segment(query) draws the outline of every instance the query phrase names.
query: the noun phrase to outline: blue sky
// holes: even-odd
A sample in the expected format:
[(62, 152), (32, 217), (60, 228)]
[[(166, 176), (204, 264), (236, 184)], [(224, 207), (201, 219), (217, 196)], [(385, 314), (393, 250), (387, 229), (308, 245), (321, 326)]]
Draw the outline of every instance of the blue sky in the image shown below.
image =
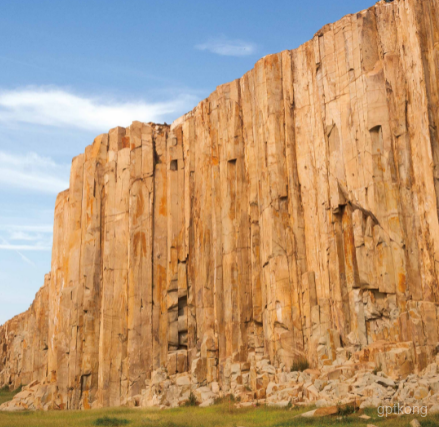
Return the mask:
[(68, 187), (69, 168), (72, 157), (82, 152), (95, 136), (117, 125), (128, 126), (133, 120), (171, 122), (189, 110), (221, 84), (239, 77), (249, 70), (260, 57), (287, 49), (293, 49), (311, 38), (316, 31), (324, 25), (371, 6), (374, 2), (369, 0), (337, 1), (318, 0), (312, 1), (279, 0), (274, 2), (253, 0), (162, 1), (68, 0), (45, 1), (2, 0), (0, 17), (0, 210), (0, 324), (28, 308), (50, 267), (53, 217), (53, 210), (56, 194)]

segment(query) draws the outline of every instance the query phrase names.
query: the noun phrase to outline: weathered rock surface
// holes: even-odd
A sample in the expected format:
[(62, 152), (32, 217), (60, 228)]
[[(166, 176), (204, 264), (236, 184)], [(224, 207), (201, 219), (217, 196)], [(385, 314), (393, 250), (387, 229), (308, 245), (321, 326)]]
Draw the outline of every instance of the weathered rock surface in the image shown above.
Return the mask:
[[(439, 284), (439, 99), (439, 0), (398, 0), (391, 3), (380, 2), (373, 7), (324, 27), (312, 40), (297, 49), (263, 57), (243, 78), (221, 86), (192, 111), (169, 126), (134, 122), (128, 129), (118, 127), (99, 137), (72, 164), (70, 188), (57, 197), (51, 271), (30, 310), (0, 327), (0, 386), (36, 383), (5, 408), (85, 408), (126, 404), (176, 406), (187, 400), (192, 391), (203, 405), (231, 392), (240, 396), (243, 403), (262, 398), (268, 403), (347, 402), (359, 395), (357, 389), (370, 399), (390, 399), (397, 382), (421, 371), (434, 361), (438, 348)], [(315, 372), (293, 375), (289, 372), (294, 363), (306, 357)], [(430, 382), (409, 398), (429, 398), (437, 385)], [(358, 378), (358, 371), (370, 372), (377, 365), (386, 376)]]
[(0, 326), (0, 388), (8, 384), (13, 390), (23, 384), (28, 384), (36, 380), (46, 377), (48, 364), (47, 354), (49, 343), (48, 327), (49, 321), (49, 298), (50, 274), (46, 274), (44, 281), (44, 285), (38, 292), (33, 303), (28, 311), (15, 317), (2, 326)]

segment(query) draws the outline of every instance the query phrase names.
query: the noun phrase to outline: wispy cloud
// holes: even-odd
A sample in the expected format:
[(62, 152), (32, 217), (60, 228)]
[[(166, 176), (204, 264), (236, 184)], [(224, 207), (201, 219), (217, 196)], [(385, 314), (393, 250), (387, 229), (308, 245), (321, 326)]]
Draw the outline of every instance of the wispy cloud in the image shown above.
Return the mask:
[(147, 122), (152, 121), (161, 122), (164, 117), (170, 114), (183, 114), (194, 107), (197, 98), (191, 94), (179, 95), (172, 99), (165, 102), (151, 103), (140, 101), (123, 102), (108, 98), (82, 96), (62, 89), (50, 87), (43, 87), (0, 91), (0, 121), (7, 123), (28, 123), (49, 126), (77, 128), (102, 132), (116, 126), (127, 126), (134, 120)]
[(57, 165), (52, 159), (40, 156), (34, 153), (28, 153), (23, 156), (8, 153), (0, 151), (0, 185), (9, 187), (26, 189), (42, 193), (48, 193), (55, 194), (68, 188), (69, 184), (67, 179), (69, 171), (69, 165)]
[(195, 48), (199, 50), (205, 51), (209, 51), (216, 54), (224, 56), (233, 56), (238, 57), (251, 55), (257, 51), (257, 47), (256, 44), (237, 39), (229, 39), (223, 36), (216, 38), (211, 38), (205, 43), (196, 45)]
[[(0, 216), (0, 222), (3, 222), (3, 224), (0, 224), (0, 231), (8, 231), (12, 233), (24, 232), (24, 231), (28, 232), (43, 233), (52, 233), (53, 229), (53, 226), (49, 224), (43, 225), (14, 225), (10, 224), (4, 225), (4, 223), (8, 220)], [(51, 212), (52, 215), (52, 209)]]
[(0, 244), (0, 250), (5, 250), (26, 251), (50, 251), (51, 247), (50, 246), (30, 245), (18, 245), (4, 244)]
[(17, 253), (22, 259), (24, 261), (28, 264), (34, 267), (36, 267), (35, 263), (34, 263), (28, 258), (19, 251), (18, 250), (16, 251)]
[(40, 233), (35, 233), (37, 234), (21, 231), (11, 231), (10, 238), (10, 240), (15, 241), (37, 241), (41, 239), (43, 235)]
[[(23, 260), (32, 265), (35, 265), (27, 258), (19, 251), (51, 251), (52, 235), (52, 226), (33, 226), (7, 225), (0, 228), (0, 250), (11, 250), (17, 252)], [(12, 240), (15, 243), (11, 243)]]

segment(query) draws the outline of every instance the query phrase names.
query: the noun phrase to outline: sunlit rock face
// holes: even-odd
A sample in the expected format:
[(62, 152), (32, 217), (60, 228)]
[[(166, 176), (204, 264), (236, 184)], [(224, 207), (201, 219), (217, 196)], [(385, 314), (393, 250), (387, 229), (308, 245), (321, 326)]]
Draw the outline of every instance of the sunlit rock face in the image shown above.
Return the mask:
[(116, 128), (101, 136), (72, 162), (70, 188), (59, 195), (56, 201), (51, 271), (30, 309), (0, 327), (0, 387), (39, 382), (46, 390), (35, 407), (68, 409), (120, 405), (162, 381), (189, 378), (179, 385), (195, 389), (206, 386), (227, 391), (243, 385), (256, 394), (267, 386), (258, 374), (262, 359), (275, 369), (289, 371), (294, 362), (306, 357), (311, 367), (323, 369), (334, 364), (343, 348), (360, 363), (378, 363), (388, 375), (401, 376), (423, 369), (435, 356), (438, 344), (439, 280), (439, 0), (398, 0), (391, 3), (380, 2), (371, 8), (326, 26), (300, 48), (263, 57), (244, 77), (223, 85), (190, 112), (169, 126), (134, 122), (129, 128)]

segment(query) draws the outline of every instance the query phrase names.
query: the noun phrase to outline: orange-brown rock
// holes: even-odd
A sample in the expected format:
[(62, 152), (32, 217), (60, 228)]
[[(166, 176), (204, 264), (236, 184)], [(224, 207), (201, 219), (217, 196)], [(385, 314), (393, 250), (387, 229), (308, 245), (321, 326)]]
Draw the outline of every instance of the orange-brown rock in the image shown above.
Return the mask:
[(48, 350), (49, 298), (50, 274), (47, 274), (44, 279), (44, 285), (37, 293), (34, 301), (28, 311), (17, 316), (10, 320), (0, 327), (0, 388), (8, 384), (13, 389), (31, 382), (46, 377), (47, 373), (47, 364), (48, 360), (47, 355)]
[[(30, 310), (0, 327), (0, 385), (16, 386), (38, 380), (56, 388), (56, 406), (60, 408), (85, 408), (139, 402), (142, 393), (161, 405), (158, 389), (165, 386), (170, 400), (187, 398), (191, 386), (205, 402), (213, 400), (212, 390), (251, 390), (262, 399), (269, 384), (278, 382), (278, 369), (288, 371), (295, 361), (307, 357), (310, 366), (322, 368), (341, 365), (353, 354), (360, 363), (374, 362), (393, 377), (424, 369), (433, 359), (438, 347), (439, 281), (439, 0), (397, 0), (391, 3), (379, 2), (374, 7), (324, 27), (312, 40), (297, 49), (264, 57), (240, 79), (221, 86), (193, 110), (169, 126), (134, 122), (130, 127), (111, 129), (73, 160), (69, 189), (59, 195), (56, 202), (51, 273)], [(308, 387), (303, 393), (310, 399), (318, 392)], [(287, 396), (303, 392), (295, 389)]]

